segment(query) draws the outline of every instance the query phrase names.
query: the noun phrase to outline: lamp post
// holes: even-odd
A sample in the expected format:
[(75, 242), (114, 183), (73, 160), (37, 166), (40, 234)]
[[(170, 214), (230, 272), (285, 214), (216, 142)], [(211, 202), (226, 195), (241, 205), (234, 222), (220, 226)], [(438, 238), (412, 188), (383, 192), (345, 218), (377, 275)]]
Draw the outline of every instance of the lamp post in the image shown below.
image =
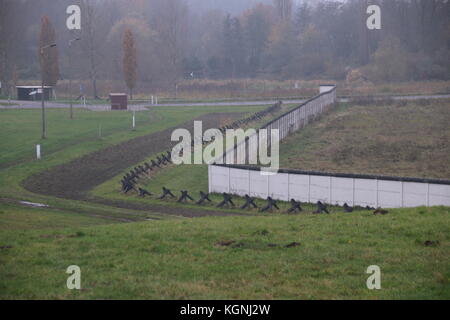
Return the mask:
[[(44, 78), (44, 74), (43, 65), (41, 65), (41, 93), (42, 113), (42, 139), (46, 139), (46, 132), (45, 113), (45, 101)], [(43, 59), (44, 50), (49, 48), (56, 47), (56, 44), (51, 44), (40, 48), (41, 58), (41, 62)], [(43, 64), (43, 62), (40, 63)]]
[[(69, 74), (69, 89), (70, 107), (70, 119), (73, 119), (73, 110), (72, 91), (72, 78)], [(72, 54), (71, 50), (72, 44), (73, 42), (81, 40), (81, 38), (76, 38), (69, 41), (69, 66), (71, 69), (72, 65)]]

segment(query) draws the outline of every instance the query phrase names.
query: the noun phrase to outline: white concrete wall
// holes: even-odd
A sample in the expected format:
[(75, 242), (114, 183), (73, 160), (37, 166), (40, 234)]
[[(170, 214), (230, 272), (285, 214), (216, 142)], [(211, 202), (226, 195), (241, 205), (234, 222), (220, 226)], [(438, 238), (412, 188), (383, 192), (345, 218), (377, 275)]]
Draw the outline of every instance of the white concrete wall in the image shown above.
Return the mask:
[(320, 93), (324, 93), (329, 91), (333, 89), (335, 87), (332, 85), (320, 85)]
[(249, 178), (250, 172), (247, 170), (233, 169), (229, 171), (230, 191), (230, 193), (241, 196), (244, 196), (249, 193), (249, 182), (250, 182)]
[(390, 208), (415, 207), (422, 206), (450, 206), (450, 185), (395, 181), (379, 179), (370, 179), (339, 177), (290, 173), (281, 173), (270, 176), (262, 175), (260, 171), (210, 165), (209, 169), (210, 181), (210, 192), (215, 193), (227, 192), (241, 196), (249, 195), (258, 198), (265, 199), (269, 196), (277, 200), (288, 201), (292, 199), (308, 203), (314, 203), (321, 201), (330, 204), (342, 205), (346, 203), (352, 206), (364, 206)]
[(378, 181), (371, 179), (355, 179), (354, 203), (363, 206), (377, 207), (377, 187)]
[(230, 168), (224, 167), (214, 166), (210, 165), (209, 168), (209, 192), (219, 193), (223, 193), (225, 192), (230, 193), (230, 183), (229, 178), (230, 172)]

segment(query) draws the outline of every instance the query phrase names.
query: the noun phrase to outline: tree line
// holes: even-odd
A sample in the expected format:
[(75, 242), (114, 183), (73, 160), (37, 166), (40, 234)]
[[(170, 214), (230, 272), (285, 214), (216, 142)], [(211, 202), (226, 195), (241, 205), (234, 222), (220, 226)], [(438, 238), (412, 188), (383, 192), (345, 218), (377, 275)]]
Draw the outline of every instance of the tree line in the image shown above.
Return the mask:
[[(52, 67), (56, 78), (49, 83), (70, 77), (77, 79), (90, 79), (93, 95), (97, 96), (97, 80), (123, 80), (131, 90), (136, 86), (136, 81), (144, 82), (153, 87), (176, 91), (181, 79), (223, 79), (246, 78), (285, 79), (344, 79), (356, 69), (368, 81), (401, 81), (450, 78), (450, 2), (446, 0), (394, 0), (300, 1), (295, 6), (292, 0), (276, 0), (255, 5), (239, 14), (231, 15), (219, 9), (200, 12), (190, 7), (188, 0), (20, 0), (0, 0), (0, 81), (10, 86), (23, 79), (40, 79), (43, 58), (37, 56), (43, 36), (41, 30), (44, 16), (57, 45), (58, 65)], [(66, 9), (69, 4), (79, 4), (82, 14), (82, 31), (69, 32), (65, 27)], [(382, 30), (367, 30), (367, 7), (371, 4), (379, 4), (382, 14)], [(68, 42), (78, 36), (81, 40), (69, 47)], [(56, 53), (46, 53), (46, 60)]]

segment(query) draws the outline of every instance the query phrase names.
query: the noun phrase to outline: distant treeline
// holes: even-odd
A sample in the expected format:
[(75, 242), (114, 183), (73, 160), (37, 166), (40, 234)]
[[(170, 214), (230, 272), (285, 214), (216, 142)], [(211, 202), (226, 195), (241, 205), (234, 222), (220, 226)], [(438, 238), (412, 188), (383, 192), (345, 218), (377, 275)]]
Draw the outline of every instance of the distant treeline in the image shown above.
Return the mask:
[[(344, 79), (349, 77), (372, 82), (435, 79), (450, 79), (450, 0), (363, 0), (299, 2), (295, 6), (292, 0), (276, 0), (272, 2), (258, 3), (234, 17), (220, 10), (199, 11), (191, 7), (188, 0), (15, 0), (0, 0), (0, 78), (3, 83), (13, 84), (24, 79), (40, 79), (40, 68), (38, 54), (40, 22), (43, 16), (48, 16), (55, 30), (58, 53), (60, 79), (91, 79), (94, 87), (97, 79), (123, 80), (123, 36), (126, 29), (132, 30), (137, 50), (138, 80), (152, 83), (155, 87), (175, 89), (181, 79), (199, 78), (218, 79), (243, 78), (288, 79)], [(70, 33), (66, 27), (66, 7), (71, 4), (79, 4), (82, 10), (82, 32)], [(368, 30), (366, 26), (368, 15), (366, 11), (369, 3), (381, 6), (382, 30)], [(69, 40), (80, 36), (82, 41), (74, 42), (69, 52)]]

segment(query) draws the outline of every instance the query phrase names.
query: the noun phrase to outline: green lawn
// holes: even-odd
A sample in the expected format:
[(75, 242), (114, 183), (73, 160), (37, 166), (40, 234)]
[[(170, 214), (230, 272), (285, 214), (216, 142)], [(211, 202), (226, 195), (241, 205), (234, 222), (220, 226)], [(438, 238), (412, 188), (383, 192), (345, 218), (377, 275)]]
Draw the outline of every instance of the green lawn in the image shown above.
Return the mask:
[[(18, 232), (34, 230), (49, 229), (63, 229), (69, 227), (84, 227), (100, 225), (104, 224), (117, 223), (117, 221), (107, 219), (99, 217), (95, 217), (83, 214), (76, 214), (57, 209), (45, 208), (36, 208), (9, 203), (2, 203), (0, 206), (0, 232)], [(1, 245), (4, 245), (3, 240)]]
[[(5, 138), (0, 141), (0, 168), (22, 161), (29, 161), (35, 159), (35, 144), (42, 144), (44, 157), (48, 160), (48, 155), (64, 149), (72, 149), (74, 145), (96, 141), (105, 144), (114, 144), (147, 134), (160, 131), (185, 122), (205, 114), (216, 112), (258, 112), (262, 107), (224, 107), (219, 110), (214, 107), (154, 107), (150, 111), (136, 112), (136, 131), (131, 131), (132, 119), (132, 113), (126, 111), (104, 112), (97, 112), (82, 110), (75, 110), (75, 120), (70, 120), (68, 110), (56, 109), (50, 109), (46, 110), (47, 126), (47, 139), (43, 141), (41, 137), (41, 110), (0, 110), (0, 135)], [(92, 151), (86, 145), (87, 151)]]
[[(450, 299), (450, 270), (448, 262), (450, 258), (449, 208), (419, 208), (411, 210), (392, 210), (387, 216), (374, 216), (366, 211), (351, 214), (315, 215), (248, 217), (217, 217), (83, 227), (87, 221), (71, 221), (69, 226), (60, 228), (52, 222), (47, 230), (40, 225), (33, 229), (1, 227), (0, 246), (10, 248), (0, 249), (0, 298), (63, 299)], [(378, 264), (382, 273), (382, 290), (374, 291), (366, 289), (367, 267)], [(70, 265), (78, 265), (81, 269), (81, 291), (70, 291), (65, 287), (67, 276), (65, 270)], [(426, 240), (439, 241), (437, 245), (428, 247), (423, 244)], [(236, 241), (228, 247), (218, 242)], [(297, 247), (285, 248), (289, 243), (298, 242)], [(47, 215), (43, 211), (35, 215)]]

